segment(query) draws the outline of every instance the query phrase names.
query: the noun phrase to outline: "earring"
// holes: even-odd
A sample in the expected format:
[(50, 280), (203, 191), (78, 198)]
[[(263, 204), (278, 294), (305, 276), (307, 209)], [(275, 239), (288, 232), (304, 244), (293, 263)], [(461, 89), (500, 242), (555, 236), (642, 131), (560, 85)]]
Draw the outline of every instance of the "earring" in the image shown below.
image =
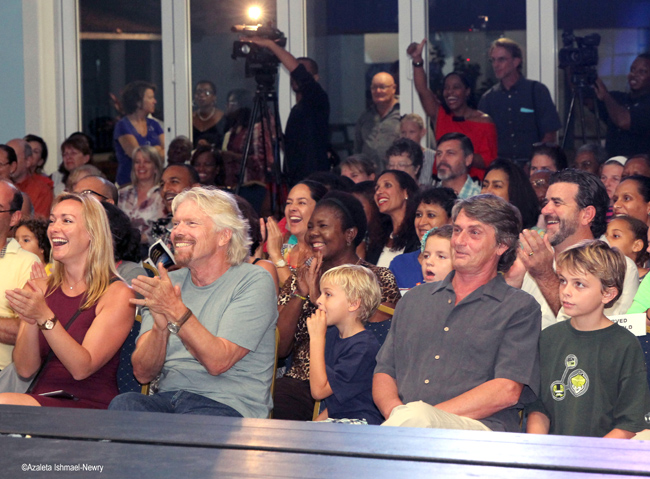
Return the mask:
[(348, 248), (351, 244), (351, 241), (348, 240), (347, 243)]

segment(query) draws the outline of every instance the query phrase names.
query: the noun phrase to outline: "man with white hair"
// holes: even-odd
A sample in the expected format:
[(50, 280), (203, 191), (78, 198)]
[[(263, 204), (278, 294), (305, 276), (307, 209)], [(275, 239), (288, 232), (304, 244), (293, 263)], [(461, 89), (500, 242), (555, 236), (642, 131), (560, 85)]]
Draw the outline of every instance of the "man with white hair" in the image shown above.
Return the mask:
[(275, 332), (277, 317), (275, 287), (270, 275), (263, 269), (246, 262), (250, 244), (247, 221), (243, 218), (233, 196), (225, 191), (196, 187), (178, 194), (173, 202), (173, 229), (171, 235), (177, 264), (183, 268), (169, 273), (160, 265), (160, 278), (139, 277), (133, 280), (133, 288), (145, 298), (133, 302), (144, 307), (142, 326), (132, 358), (135, 378), (141, 383), (148, 383), (160, 375), (159, 392), (149, 397), (135, 392), (116, 396), (109, 409), (258, 418), (267, 417), (272, 407), (270, 388), (274, 368)]

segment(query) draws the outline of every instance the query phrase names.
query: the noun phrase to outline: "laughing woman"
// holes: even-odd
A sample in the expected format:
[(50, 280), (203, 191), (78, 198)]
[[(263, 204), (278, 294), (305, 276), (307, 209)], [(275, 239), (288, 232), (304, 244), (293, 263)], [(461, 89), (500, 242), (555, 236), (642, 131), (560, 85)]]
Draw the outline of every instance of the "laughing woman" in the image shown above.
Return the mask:
[(368, 261), (379, 266), (388, 267), (393, 259), (400, 254), (414, 251), (419, 249), (419, 242), (413, 222), (406, 219), (410, 210), (413, 206), (414, 197), (418, 190), (418, 186), (414, 179), (403, 171), (395, 170), (386, 170), (378, 177), (375, 188), (375, 202), (381, 214), (380, 218), (382, 231), (381, 235), (378, 240), (370, 244), (366, 257)]
[[(317, 205), (310, 219), (306, 239), (316, 256), (310, 266), (304, 266), (291, 276), (280, 292), (278, 328), (280, 335), (279, 356), (284, 357), (292, 353), (292, 364), (285, 376), (276, 381), (274, 403), (274, 419), (311, 420), (315, 401), (310, 394), (309, 375), (309, 338), (306, 321), (317, 308), (315, 301), (320, 296), (319, 283), (321, 274), (334, 267), (346, 264), (359, 264), (372, 270), (378, 279), (382, 293), (382, 304), (393, 309), (400, 296), (394, 277), (387, 268), (377, 267), (359, 258), (355, 251), (365, 235), (366, 219), (362, 204), (351, 195), (343, 192), (330, 192)], [(372, 330), (382, 344), (388, 331), (391, 316), (378, 310), (368, 321), (367, 329)]]
[(29, 394), (5, 393), (0, 395), (0, 404), (105, 409), (117, 392), (116, 375), (119, 363), (119, 351), (133, 324), (135, 311), (128, 299), (135, 297), (132, 290), (118, 278), (113, 257), (111, 234), (105, 212), (100, 203), (92, 197), (64, 194), (55, 199), (47, 235), (52, 245), (53, 273), (47, 278), (42, 266), (34, 268), (33, 277), (24, 288), (5, 292), (11, 306), (18, 314), (21, 323), (13, 353), (14, 367), (20, 376), (27, 378), (42, 370), (35, 380)]
[(470, 82), (462, 72), (452, 72), (445, 76), (443, 83), (442, 102), (429, 88), (426, 75), (423, 66), (423, 58), (422, 53), (427, 41), (423, 40), (420, 44), (414, 43), (409, 46), (407, 52), (413, 59), (413, 79), (421, 103), (434, 128), (436, 138), (441, 138), (445, 133), (456, 132), (462, 133), (470, 138), (474, 147), (474, 158), (469, 172), (470, 176), (483, 179), (485, 170), (496, 157), (497, 153), (497, 134), (496, 127), (490, 116), (470, 106), (473, 94)]
[(294, 271), (305, 263), (313, 254), (305, 239), (308, 222), (317, 203), (327, 192), (326, 187), (320, 183), (309, 180), (304, 180), (295, 185), (290, 191), (285, 206), (285, 215), (286, 227), (290, 235), (290, 242), (285, 242), (280, 226), (271, 216), (265, 224), (267, 235), (267, 247), (269, 258), (275, 265), (277, 269), (280, 285), (284, 284)]

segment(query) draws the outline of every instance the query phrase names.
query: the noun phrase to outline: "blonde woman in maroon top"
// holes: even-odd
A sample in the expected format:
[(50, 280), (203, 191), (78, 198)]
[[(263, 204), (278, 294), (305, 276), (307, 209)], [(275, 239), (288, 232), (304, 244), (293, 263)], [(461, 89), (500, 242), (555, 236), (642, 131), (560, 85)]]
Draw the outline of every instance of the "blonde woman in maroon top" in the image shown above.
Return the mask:
[(133, 324), (136, 309), (129, 301), (135, 294), (117, 275), (114, 262), (110, 228), (104, 209), (94, 197), (65, 194), (56, 197), (50, 218), (48, 236), (52, 246), (53, 274), (46, 278), (42, 265), (34, 268), (32, 278), (24, 288), (6, 292), (10, 305), (19, 314), (20, 326), (13, 354), (15, 369), (20, 376), (27, 378), (36, 374), (45, 362), (43, 370), (36, 379), (30, 394), (0, 393), (0, 404), (93, 408), (106, 408), (117, 392), (116, 376), (119, 360), (119, 351)]

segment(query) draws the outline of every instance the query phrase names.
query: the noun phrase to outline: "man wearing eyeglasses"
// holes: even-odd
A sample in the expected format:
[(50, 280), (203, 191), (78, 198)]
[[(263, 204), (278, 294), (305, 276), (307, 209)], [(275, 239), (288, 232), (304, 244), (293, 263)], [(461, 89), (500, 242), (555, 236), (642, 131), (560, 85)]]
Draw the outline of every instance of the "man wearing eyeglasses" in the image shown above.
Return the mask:
[(400, 137), (400, 121), (399, 104), (396, 94), (397, 88), (393, 76), (386, 72), (380, 72), (373, 77), (370, 88), (373, 103), (360, 117), (356, 124), (354, 148), (355, 154), (363, 153), (369, 156), (375, 164), (377, 173), (383, 171), (386, 165), (385, 160), (386, 152), (393, 142)]
[(35, 255), (22, 249), (17, 241), (9, 237), (10, 229), (20, 221), (23, 197), (20, 191), (12, 184), (5, 180), (0, 180), (0, 273), (0, 325), (0, 369), (6, 367), (12, 360), (12, 352), (18, 331), (20, 321), (16, 314), (10, 307), (5, 296), (5, 291), (11, 289), (22, 288), (30, 277), (31, 268), (33, 263), (39, 261)]
[(117, 206), (118, 200), (118, 194), (117, 189), (113, 183), (99, 176), (88, 176), (76, 182), (73, 186), (73, 192), (81, 194), (89, 194), (94, 196), (98, 201), (112, 204)]
[[(393, 143), (386, 152), (388, 170), (399, 170), (408, 173), (417, 183), (422, 176), (420, 175), (423, 163), (423, 151), (419, 144), (407, 138), (400, 138)], [(431, 172), (429, 172), (428, 179), (428, 183), (419, 182), (422, 184), (431, 184)]]
[(489, 53), (489, 60), (492, 65), (495, 77), (499, 82), (483, 94), (477, 109), (491, 116), (497, 128), (498, 140), (498, 157), (511, 159), (521, 165), (529, 161), (532, 151), (532, 145), (537, 142), (548, 142), (555, 143), (557, 139), (557, 131), (561, 126), (558, 114), (547, 87), (541, 83), (524, 78), (522, 73), (523, 56), (521, 47), (511, 39), (501, 38), (492, 43)]

